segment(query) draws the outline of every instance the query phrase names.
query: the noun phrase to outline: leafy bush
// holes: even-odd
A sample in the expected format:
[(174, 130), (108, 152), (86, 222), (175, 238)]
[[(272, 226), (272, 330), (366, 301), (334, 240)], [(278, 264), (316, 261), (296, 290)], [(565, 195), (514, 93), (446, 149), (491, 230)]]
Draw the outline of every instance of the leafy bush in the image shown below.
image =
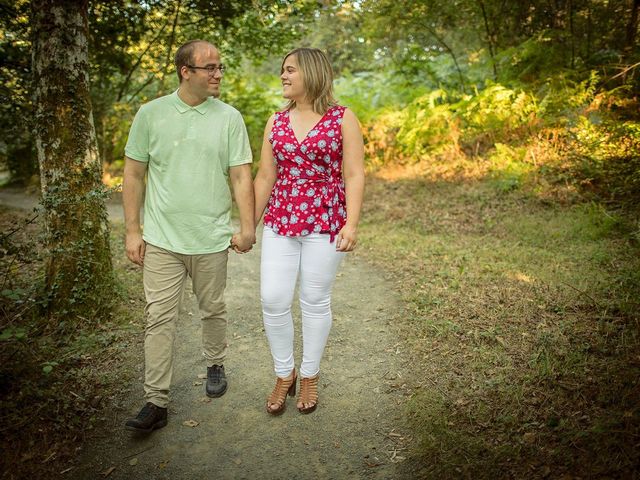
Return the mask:
[(581, 116), (575, 125), (568, 129), (568, 138), (571, 154), (571, 166), (577, 180), (603, 198), (625, 204), (636, 205), (640, 204), (640, 122), (617, 122), (609, 120), (596, 123), (587, 116)]
[(453, 107), (462, 123), (462, 141), (466, 144), (476, 144), (480, 142), (491, 144), (498, 142), (512, 142), (523, 137), (531, 131), (526, 127), (533, 126), (536, 122), (539, 109), (536, 97), (530, 93), (520, 90), (511, 89), (499, 84), (489, 83), (486, 88), (463, 100)]
[(499, 191), (504, 192), (519, 189), (526, 180), (528, 175), (533, 171), (534, 167), (531, 163), (526, 162), (526, 156), (527, 150), (523, 147), (514, 148), (504, 144), (498, 143), (494, 151), (489, 155), (488, 159), (490, 163), (489, 171), (494, 185)]
[(591, 70), (580, 80), (558, 73), (535, 85), (513, 87), (493, 82), (469, 96), (440, 88), (419, 96), (402, 108), (385, 107), (364, 124), (368, 163), (374, 167), (390, 163), (413, 163), (424, 161), (431, 163), (466, 164), (470, 158), (480, 162), (481, 170), (490, 177), (493, 184), (500, 191), (516, 190), (528, 184), (535, 193), (557, 195), (562, 188), (625, 206), (639, 206), (640, 195), (640, 103), (633, 94), (631, 85), (615, 86), (607, 91), (598, 73)]
[(458, 132), (456, 117), (448, 101), (449, 94), (445, 91), (440, 89), (420, 97), (413, 102), (403, 111), (402, 122), (398, 131), (397, 140), (402, 151), (406, 154), (420, 156), (426, 154), (436, 154), (441, 153), (446, 149), (457, 146), (458, 142)]

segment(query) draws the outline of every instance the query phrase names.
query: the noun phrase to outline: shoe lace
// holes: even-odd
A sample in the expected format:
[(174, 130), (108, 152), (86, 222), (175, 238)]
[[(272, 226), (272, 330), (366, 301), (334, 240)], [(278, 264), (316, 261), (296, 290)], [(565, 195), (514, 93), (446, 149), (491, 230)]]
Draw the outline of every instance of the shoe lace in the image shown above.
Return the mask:
[(150, 403), (148, 403), (143, 406), (137, 417), (138, 419), (142, 419), (148, 416), (155, 409), (155, 405)]
[(214, 382), (218, 382), (221, 380), (223, 373), (223, 366), (213, 365), (209, 370), (208, 375), (210, 380)]

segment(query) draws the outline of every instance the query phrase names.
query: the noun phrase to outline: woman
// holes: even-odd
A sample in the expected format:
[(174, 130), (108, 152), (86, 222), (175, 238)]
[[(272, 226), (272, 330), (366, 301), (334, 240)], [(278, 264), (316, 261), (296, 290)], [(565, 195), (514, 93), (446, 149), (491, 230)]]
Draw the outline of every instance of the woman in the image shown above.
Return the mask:
[(297, 408), (302, 413), (313, 413), (318, 403), (318, 382), (321, 358), (326, 344), (332, 321), (330, 305), (331, 291), (338, 267), (345, 253), (355, 249), (364, 187), (363, 140), (358, 120), (352, 111), (336, 103), (333, 97), (333, 73), (327, 57), (318, 49), (298, 48), (286, 55), (281, 68), (283, 95), (288, 101), (285, 109), (272, 115), (265, 128), (260, 164), (254, 183), (257, 223), (265, 212), (261, 264), (261, 296), (264, 326), (271, 350), (277, 380), (266, 406), (268, 414), (278, 414), (284, 412), (286, 395), (295, 396), (297, 376), (293, 354), (294, 327), (290, 309), (298, 274), (300, 278), (299, 292), (302, 317), (303, 353), (299, 371), (301, 379)]

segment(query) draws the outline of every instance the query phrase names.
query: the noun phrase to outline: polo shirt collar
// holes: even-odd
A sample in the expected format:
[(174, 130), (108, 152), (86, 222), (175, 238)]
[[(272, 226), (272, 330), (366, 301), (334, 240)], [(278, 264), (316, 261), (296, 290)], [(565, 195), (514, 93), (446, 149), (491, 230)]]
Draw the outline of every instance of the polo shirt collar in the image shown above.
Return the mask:
[(178, 91), (177, 89), (173, 94), (174, 100), (174, 104), (178, 112), (182, 114), (190, 110), (195, 110), (199, 113), (203, 115), (207, 112), (207, 106), (211, 100), (209, 98), (200, 104), (193, 107), (187, 104), (179, 98)]

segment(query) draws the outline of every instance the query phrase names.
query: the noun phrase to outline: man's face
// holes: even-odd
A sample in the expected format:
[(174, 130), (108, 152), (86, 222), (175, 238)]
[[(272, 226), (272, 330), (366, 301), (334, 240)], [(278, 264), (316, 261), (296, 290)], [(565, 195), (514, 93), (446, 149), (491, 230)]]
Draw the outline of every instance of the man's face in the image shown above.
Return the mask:
[[(183, 79), (180, 87), (190, 94), (203, 99), (210, 96), (219, 97), (220, 93), (220, 83), (223, 75), (221, 71), (217, 68), (212, 75), (204, 69), (190, 69), (184, 66), (182, 71)], [(195, 48), (192, 67), (219, 67), (221, 63), (220, 55), (216, 48), (209, 44), (203, 43), (198, 43)]]

